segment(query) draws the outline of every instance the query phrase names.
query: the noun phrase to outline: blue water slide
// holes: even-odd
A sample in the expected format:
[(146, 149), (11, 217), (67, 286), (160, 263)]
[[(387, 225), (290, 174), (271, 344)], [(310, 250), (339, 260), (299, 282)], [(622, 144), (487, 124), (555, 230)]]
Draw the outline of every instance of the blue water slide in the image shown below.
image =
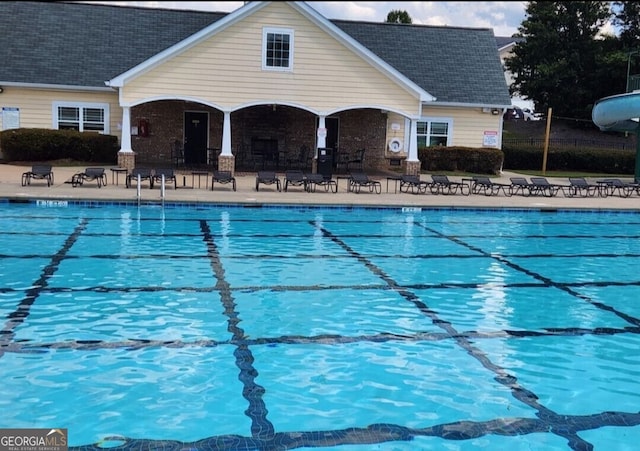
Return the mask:
[(599, 127), (601, 131), (608, 131), (629, 132), (636, 133), (636, 144), (635, 180), (640, 182), (640, 128), (639, 124), (640, 112), (640, 92), (633, 92), (603, 98), (597, 101), (592, 110), (592, 119), (595, 125)]

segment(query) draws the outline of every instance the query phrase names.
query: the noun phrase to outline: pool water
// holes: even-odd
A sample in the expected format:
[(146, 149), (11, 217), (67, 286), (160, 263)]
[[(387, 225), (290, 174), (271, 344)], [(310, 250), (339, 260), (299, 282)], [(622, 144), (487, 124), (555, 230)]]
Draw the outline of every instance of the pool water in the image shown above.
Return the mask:
[(640, 440), (640, 214), (627, 212), (504, 210), (244, 207), (238, 206), (157, 206), (0, 203), (0, 313), (5, 320), (0, 338), (0, 428), (68, 428), (70, 449), (307, 450), (632, 450)]

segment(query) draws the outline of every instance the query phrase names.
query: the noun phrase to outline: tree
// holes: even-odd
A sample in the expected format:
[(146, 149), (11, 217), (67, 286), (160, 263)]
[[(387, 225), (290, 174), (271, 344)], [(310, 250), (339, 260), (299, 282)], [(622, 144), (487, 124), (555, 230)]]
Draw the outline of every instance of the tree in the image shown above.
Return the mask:
[[(607, 57), (610, 64), (610, 55), (604, 55), (604, 48), (611, 48), (611, 41), (604, 45), (602, 40), (597, 40), (598, 34), (612, 15), (607, 1), (565, 1), (555, 2), (533, 1), (527, 3), (526, 16), (515, 36), (525, 38), (514, 46), (513, 56), (504, 62), (506, 67), (513, 75), (514, 82), (511, 88), (512, 94), (518, 94), (533, 101), (537, 110), (545, 111), (549, 107), (553, 107), (554, 115), (590, 120), (592, 104), (601, 96), (602, 86), (597, 86), (596, 80), (602, 81), (602, 65)], [(616, 89), (618, 94), (624, 83), (621, 79), (609, 79), (605, 86), (609, 90)], [(611, 68), (606, 68), (606, 72), (610, 72)]]
[(390, 23), (412, 24), (412, 19), (406, 11), (402, 10), (391, 10), (388, 14), (385, 22)]
[(615, 15), (612, 23), (620, 28), (620, 37), (623, 47), (633, 50), (640, 47), (640, 4), (636, 1), (618, 1), (613, 3)]

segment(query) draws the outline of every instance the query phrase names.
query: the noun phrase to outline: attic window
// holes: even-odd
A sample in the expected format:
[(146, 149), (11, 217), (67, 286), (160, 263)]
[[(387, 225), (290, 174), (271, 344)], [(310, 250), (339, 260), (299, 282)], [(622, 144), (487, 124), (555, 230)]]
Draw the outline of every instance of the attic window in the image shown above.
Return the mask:
[(293, 49), (293, 31), (286, 29), (265, 28), (263, 31), (263, 69), (267, 70), (288, 71), (292, 71)]

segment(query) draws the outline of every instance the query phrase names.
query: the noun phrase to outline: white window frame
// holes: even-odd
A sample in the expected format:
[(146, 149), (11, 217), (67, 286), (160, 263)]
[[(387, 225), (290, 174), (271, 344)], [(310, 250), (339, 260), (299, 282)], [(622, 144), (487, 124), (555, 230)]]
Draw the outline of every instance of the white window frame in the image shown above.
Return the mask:
[[(262, 45), (262, 70), (281, 72), (293, 72), (294, 40), (294, 33), (293, 29), (267, 27), (263, 28)], [(289, 35), (289, 46), (288, 61), (289, 65), (285, 67), (283, 66), (271, 66), (267, 65), (267, 56), (268, 36), (271, 34)]]
[(438, 135), (432, 133), (432, 123), (443, 123), (447, 124), (446, 146), (451, 146), (452, 141), (453, 119), (444, 117), (421, 117), (417, 122), (418, 124), (423, 123), (427, 123), (427, 133), (423, 134), (418, 131), (417, 138), (418, 136), (418, 142), (420, 137), (426, 137), (427, 148), (432, 137), (443, 137), (444, 135), (436, 134)]
[(103, 110), (104, 121), (102, 131), (92, 130), (86, 130), (89, 132), (96, 132), (103, 134), (110, 134), (109, 118), (110, 116), (110, 107), (108, 103), (97, 103), (77, 102), (57, 101), (52, 103), (52, 128), (58, 130), (60, 121), (58, 112), (60, 107), (67, 108), (74, 108), (78, 109), (79, 115), (79, 119), (78, 123), (80, 132), (84, 132), (85, 125), (84, 116), (84, 109), (98, 109)]

